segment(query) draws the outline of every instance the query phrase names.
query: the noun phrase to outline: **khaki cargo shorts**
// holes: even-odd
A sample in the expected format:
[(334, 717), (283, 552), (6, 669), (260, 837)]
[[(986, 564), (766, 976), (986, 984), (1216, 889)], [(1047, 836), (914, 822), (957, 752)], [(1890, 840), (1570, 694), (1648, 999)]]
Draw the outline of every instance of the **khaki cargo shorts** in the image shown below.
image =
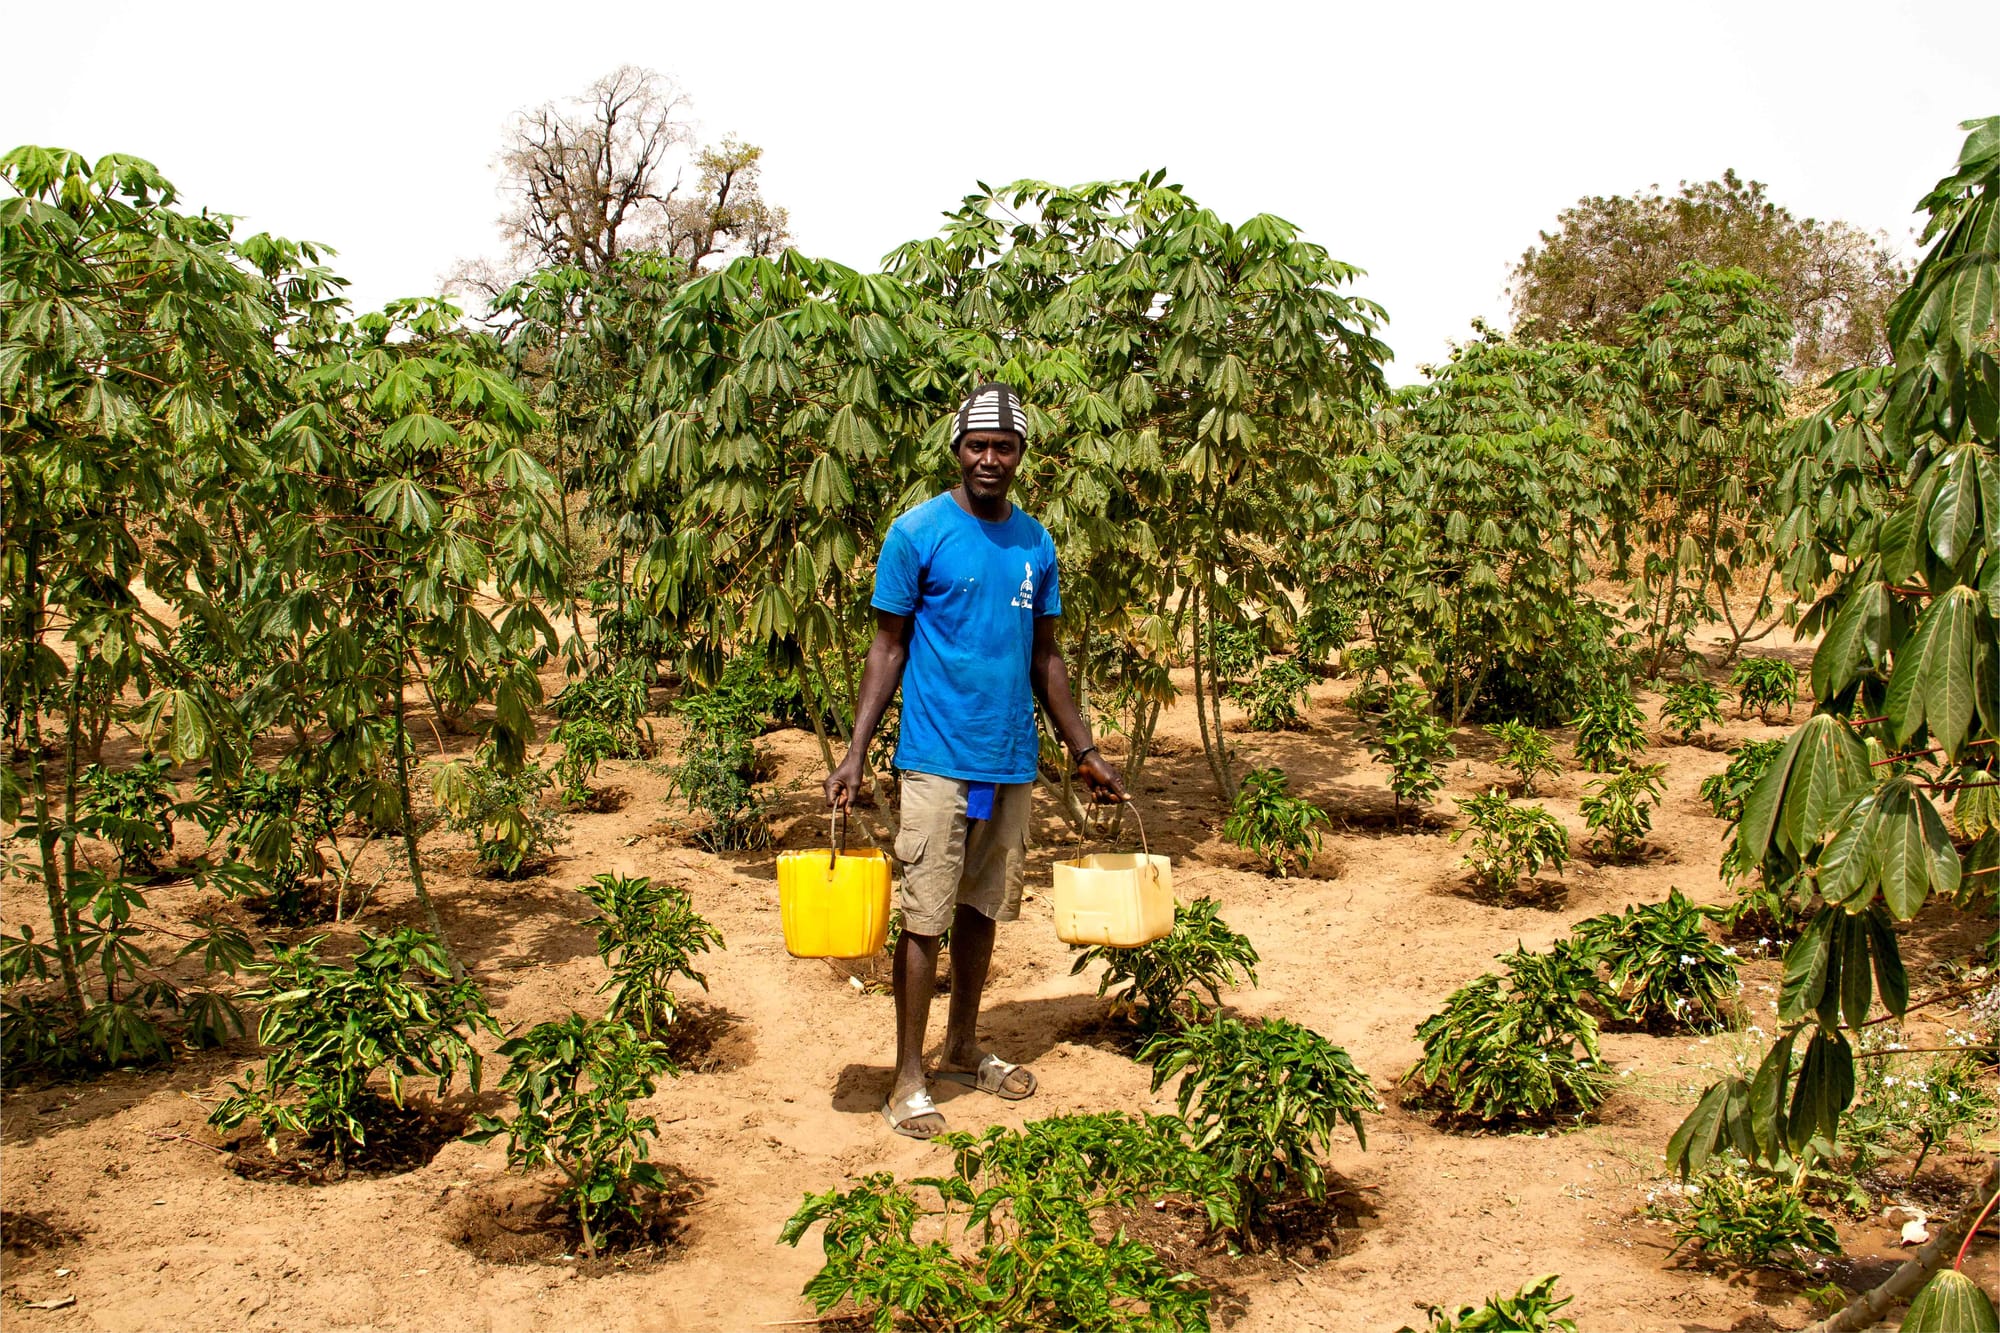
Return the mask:
[(1033, 782), (997, 785), (992, 818), (977, 821), (966, 818), (968, 781), (917, 772), (901, 774), (901, 818), (893, 852), (902, 872), (897, 896), (905, 930), (916, 935), (939, 936), (950, 926), (958, 903), (966, 905), (996, 921), (1011, 922), (1019, 917), (1023, 889), (1025, 858)]

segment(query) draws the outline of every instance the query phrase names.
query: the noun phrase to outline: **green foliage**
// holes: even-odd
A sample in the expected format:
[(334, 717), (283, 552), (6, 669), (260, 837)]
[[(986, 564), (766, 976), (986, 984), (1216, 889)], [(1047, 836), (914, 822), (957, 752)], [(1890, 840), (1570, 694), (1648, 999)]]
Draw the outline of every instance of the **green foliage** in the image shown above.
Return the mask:
[(1785, 707), (1787, 719), (1791, 718), (1798, 691), (1799, 674), (1796, 668), (1782, 659), (1752, 656), (1738, 660), (1729, 682), (1738, 689), (1738, 718), (1743, 717), (1754, 707), (1762, 720), (1768, 722), (1771, 709), (1781, 702)]
[[(1556, 1297), (1554, 1292), (1561, 1275), (1549, 1274), (1528, 1283), (1511, 1296), (1491, 1296), (1481, 1307), (1462, 1306), (1453, 1314), (1440, 1307), (1424, 1305), (1430, 1320), (1424, 1333), (1576, 1333), (1575, 1321), (1557, 1316), (1557, 1312), (1572, 1302), (1573, 1297)], [(1418, 1333), (1407, 1324), (1397, 1333)]]
[(1246, 624), (1217, 621), (1208, 625), (1205, 631), (1205, 657), (1216, 678), (1228, 686), (1236, 686), (1249, 678), (1264, 655), (1264, 646), (1256, 629)]
[[(1686, 266), (1623, 327), (1640, 408), (1618, 424), (1638, 474), (1630, 522), (1640, 559), (1626, 619), (1646, 626), (1642, 678), (1659, 677), (1668, 666), (1693, 656), (1692, 637), (1705, 624), (1718, 619), (1730, 630), (1732, 650), (1754, 634), (1755, 622), (1773, 614), (1771, 562), (1778, 517), (1771, 502), (1778, 480), (1778, 427), (1784, 416), (1785, 385), (1780, 374), (1792, 332), (1765, 282), (1743, 269)], [(1761, 578), (1748, 619), (1737, 622), (1738, 579)]]
[(78, 829), (110, 841), (117, 848), (121, 874), (145, 880), (157, 873), (156, 855), (173, 844), (176, 792), (168, 774), (172, 763), (166, 756), (148, 754), (125, 769), (111, 769), (96, 763), (85, 768), (78, 781)]
[(1463, 860), (1482, 885), (1499, 893), (1504, 900), (1524, 879), (1531, 882), (1544, 866), (1551, 866), (1559, 875), (1569, 859), (1568, 834), (1561, 822), (1540, 806), (1513, 806), (1498, 789), (1466, 799), (1460, 806), (1470, 821), (1471, 828), (1454, 830), (1450, 839), (1456, 844), (1469, 830), (1477, 833), (1472, 851)]
[(1249, 727), (1256, 731), (1275, 731), (1298, 728), (1304, 721), (1304, 708), (1312, 678), (1306, 670), (1288, 658), (1278, 658), (1265, 663), (1249, 680), (1232, 691), (1232, 696), (1245, 708)]
[[(273, 959), (245, 967), (265, 980), (242, 997), (263, 1006), (257, 1037), (268, 1053), (261, 1071), (250, 1070), (208, 1118), (217, 1128), (230, 1131), (252, 1118), (274, 1150), (279, 1133), (290, 1131), (341, 1164), (367, 1145), (370, 1127), (378, 1124), (387, 1106), (404, 1106), (403, 1082), (412, 1075), (437, 1079), (435, 1096), (442, 1097), (462, 1066), (475, 1092), (480, 1085), (481, 1057), (469, 1039), (475, 1031), (499, 1032), (476, 984), (452, 980), (449, 957), (435, 938), (405, 926), (385, 936), (359, 931), (360, 950), (348, 966), (330, 965), (319, 958), (320, 935), (296, 945), (271, 944)], [(387, 1079), (386, 1098), (370, 1087), (378, 1072)]]
[[(205, 768), (199, 781), (196, 815), (210, 839), (209, 859), (226, 856), (225, 864), (246, 863), (255, 873), (247, 883), (280, 921), (297, 922), (309, 916), (315, 899), (309, 882), (327, 869), (321, 843), (335, 843), (337, 831), (353, 811), (354, 787), (335, 772), (289, 757), (272, 770), (249, 764), (232, 777)], [(225, 893), (245, 887), (224, 882)]]
[(1805, 1271), (1812, 1256), (1843, 1253), (1834, 1227), (1810, 1210), (1798, 1193), (1778, 1180), (1723, 1163), (1687, 1183), (1681, 1203), (1663, 1210), (1673, 1224), (1674, 1252), (1693, 1244), (1705, 1260), (1744, 1268), (1775, 1267)]
[(1390, 781), (1399, 825), (1404, 804), (1430, 804), (1446, 781), (1438, 763), (1456, 756), (1452, 727), (1433, 715), (1428, 692), (1411, 681), (1398, 681), (1390, 688), (1386, 710), (1373, 734), (1365, 742), (1375, 761), (1391, 767)]
[(1660, 712), (1660, 722), (1678, 735), (1683, 744), (1692, 743), (1706, 725), (1720, 723), (1723, 695), (1719, 688), (1705, 679), (1694, 679), (1666, 684)]
[(1703, 780), (1698, 789), (1699, 796), (1709, 803), (1714, 816), (1734, 823), (1742, 818), (1745, 799), (1787, 744), (1780, 738), (1768, 740), (1747, 740), (1729, 749), (1730, 762), (1724, 771)]
[(1218, 917), (1219, 905), (1213, 898), (1203, 897), (1177, 907), (1170, 935), (1134, 948), (1091, 947), (1082, 951), (1072, 966), (1072, 976), (1100, 961), (1106, 965), (1099, 982), (1098, 995), (1120, 986), (1115, 1002), (1129, 1010), (1147, 1032), (1184, 1024), (1190, 1012), (1199, 1014), (1198, 992), (1205, 993), (1209, 1004), (1219, 1006), (1222, 988), (1256, 983), (1257, 951), (1246, 937), (1232, 930)]
[(1224, 827), (1224, 835), (1232, 842), (1266, 860), (1273, 872), (1283, 879), (1294, 869), (1302, 874), (1322, 845), (1322, 830), (1330, 822), (1325, 812), (1305, 798), (1288, 795), (1288, 777), (1278, 768), (1260, 768), (1245, 774)]
[(614, 992), (608, 1017), (634, 1024), (649, 1037), (674, 1022), (678, 1002), (671, 985), (675, 976), (684, 976), (707, 989), (705, 974), (694, 969), (695, 956), (725, 946), (720, 932), (695, 910), (686, 889), (654, 884), (649, 878), (606, 873), (577, 888), (601, 913), (589, 923), (597, 928), (597, 948), (612, 976), (601, 989)]
[(1586, 785), (1578, 806), (1595, 848), (1601, 848), (1602, 854), (1613, 861), (1628, 860), (1637, 853), (1651, 827), (1653, 802), (1664, 794), (1663, 764), (1637, 766), (1627, 765)]
[(1550, 609), (1555, 618), (1545, 638), (1530, 643), (1488, 675), (1477, 698), (1477, 712), (1488, 718), (1518, 718), (1540, 728), (1566, 725), (1607, 677), (1626, 670), (1629, 645), (1635, 637), (1608, 606), (1578, 595), (1580, 600)]
[(1156, 1092), (1177, 1076), (1176, 1103), (1193, 1136), (1193, 1144), (1230, 1179), (1236, 1195), (1235, 1216), (1251, 1227), (1291, 1191), (1319, 1201), (1326, 1191), (1322, 1160), (1343, 1120), (1366, 1148), (1362, 1113), (1381, 1110), (1371, 1084), (1343, 1050), (1314, 1031), (1280, 1018), (1250, 1023), (1217, 1013), (1207, 1020), (1156, 1034), (1140, 1052), (1153, 1066), (1152, 1088)]
[(711, 851), (736, 850), (765, 846), (770, 836), (765, 805), (754, 789), (758, 759), (756, 744), (770, 700), (768, 689), (749, 678), (726, 676), (714, 689), (682, 696), (672, 705), (685, 727), (679, 762), (673, 767), (672, 786), (693, 810), (707, 817), (708, 825), (696, 833), (697, 840)]
[(1470, 1121), (1547, 1123), (1588, 1114), (1607, 1096), (1610, 1083), (1599, 1060), (1596, 1020), (1584, 1005), (1602, 993), (1591, 957), (1576, 945), (1560, 942), (1544, 955), (1519, 949), (1502, 957), (1507, 975), (1488, 973), (1451, 994), (1442, 1010), (1417, 1027), (1424, 1055), (1402, 1080), (1418, 1098), (1441, 1106), (1453, 1118)]
[(594, 1254), (621, 1229), (643, 1230), (650, 1198), (666, 1188), (665, 1176), (650, 1161), (650, 1139), (658, 1130), (654, 1116), (635, 1114), (631, 1104), (653, 1095), (658, 1075), (678, 1073), (661, 1045), (640, 1038), (627, 1023), (613, 1019), (592, 1021), (574, 1013), (564, 1020), (543, 1023), (500, 1046), (498, 1054), (510, 1062), (499, 1086), (515, 1099), (515, 1115), (507, 1121), (483, 1113), (467, 1139), (480, 1143), (506, 1135), (508, 1166), (525, 1171), (547, 1164), (558, 1169), (565, 1182), (558, 1199), (579, 1228), (583, 1253)]
[(1315, 597), (1295, 626), (1294, 653), (1296, 660), (1308, 668), (1319, 669), (1330, 663), (1356, 635), (1360, 624), (1360, 611), (1356, 605), (1335, 593), (1330, 593), (1316, 586)]
[(571, 682), (551, 701), (551, 710), (559, 720), (550, 732), (549, 741), (564, 748), (557, 770), (565, 803), (572, 806), (586, 804), (591, 797), (590, 780), (603, 760), (617, 758), (634, 759), (644, 757), (652, 742), (651, 727), (646, 721), (647, 689), (644, 677), (634, 670), (622, 669), (611, 674), (586, 676)]
[(1740, 987), (1733, 951), (1717, 945), (1705, 931), (1709, 915), (1672, 888), (1665, 902), (1628, 907), (1623, 913), (1607, 913), (1586, 919), (1571, 930), (1596, 962), (1608, 968), (1607, 1008), (1621, 1020), (1654, 1028), (1714, 1032), (1730, 1026), (1737, 1010)]
[(1645, 718), (1627, 682), (1622, 680), (1602, 682), (1590, 695), (1574, 718), (1577, 734), (1575, 749), (1577, 759), (1593, 772), (1603, 772), (1625, 764), (1648, 746), (1643, 727)]
[(1500, 741), (1502, 747), (1501, 764), (1515, 772), (1520, 783), (1522, 795), (1535, 795), (1536, 779), (1544, 775), (1555, 776), (1562, 772), (1560, 762), (1555, 758), (1553, 741), (1545, 733), (1518, 720), (1486, 724), (1482, 730)]
[(567, 821), (559, 811), (546, 807), (543, 796), (553, 782), (539, 764), (524, 764), (509, 771), (498, 764), (492, 750), (483, 747), (476, 762), (451, 761), (439, 766), (433, 773), (433, 792), (451, 828), (466, 835), (483, 871), (507, 880), (538, 872), (554, 849), (566, 840)]
[[(1092, 1224), (1094, 1211), (1171, 1191), (1203, 1196), (1215, 1174), (1187, 1145), (1184, 1127), (1170, 1117), (1096, 1115), (1031, 1122), (1020, 1131), (993, 1128), (977, 1138), (959, 1133), (941, 1137), (954, 1154), (953, 1174), (901, 1183), (885, 1172), (869, 1175), (852, 1188), (807, 1196), (780, 1233), (782, 1242), (796, 1246), (813, 1225), (823, 1223), (824, 1264), (803, 1290), (821, 1316), (847, 1302), (880, 1333), (901, 1325), (979, 1330), (1091, 1328), (1123, 1333), (1167, 1333), (1208, 1329), (1209, 1295), (1185, 1273), (1171, 1273), (1149, 1246), (1128, 1239), (1121, 1230), (1104, 1240)], [(933, 1237), (915, 1240), (920, 1225)]]
[(1969, 1055), (1945, 1054), (1921, 1062), (1914, 1056), (1897, 1059), (1886, 1054), (1894, 1045), (1879, 1045), (1870, 1054), (1883, 1053), (1881, 1058), (1859, 1060), (1858, 1093), (1844, 1129), (1844, 1144), (1857, 1150), (1857, 1167), (1871, 1161), (1884, 1150), (1916, 1150), (1910, 1174), (1913, 1181), (1928, 1155), (1945, 1147), (1955, 1135), (1969, 1139), (1992, 1123), (2000, 1106), (1976, 1062)]
[(1915, 1295), (1900, 1327), (1901, 1333), (1997, 1333), (2000, 1323), (1992, 1301), (1978, 1281), (1953, 1268), (1935, 1273)]

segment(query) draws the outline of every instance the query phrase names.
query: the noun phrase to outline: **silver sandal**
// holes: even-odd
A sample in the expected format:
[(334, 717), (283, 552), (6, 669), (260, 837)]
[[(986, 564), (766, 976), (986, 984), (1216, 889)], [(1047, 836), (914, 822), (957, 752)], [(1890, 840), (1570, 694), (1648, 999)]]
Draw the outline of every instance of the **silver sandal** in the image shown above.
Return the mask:
[(925, 1142), (942, 1131), (944, 1127), (929, 1131), (916, 1130), (908, 1127), (911, 1122), (925, 1115), (941, 1115), (926, 1088), (920, 1087), (899, 1103), (890, 1098), (881, 1109), (881, 1115), (890, 1129), (900, 1135)]

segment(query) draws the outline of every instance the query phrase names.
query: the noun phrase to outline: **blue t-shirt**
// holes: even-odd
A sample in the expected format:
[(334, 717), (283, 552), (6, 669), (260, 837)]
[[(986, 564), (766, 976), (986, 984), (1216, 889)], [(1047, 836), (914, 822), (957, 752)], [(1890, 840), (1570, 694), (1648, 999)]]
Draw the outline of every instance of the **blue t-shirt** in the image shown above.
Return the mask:
[(1038, 740), (1029, 667), (1035, 619), (1060, 615), (1055, 547), (1046, 529), (1017, 506), (1004, 522), (988, 522), (969, 514), (947, 492), (901, 515), (889, 529), (878, 564), (872, 604), (877, 610), (914, 616), (904, 678), (896, 768), (970, 781), (1008, 783), (1033, 781), (1037, 772)]

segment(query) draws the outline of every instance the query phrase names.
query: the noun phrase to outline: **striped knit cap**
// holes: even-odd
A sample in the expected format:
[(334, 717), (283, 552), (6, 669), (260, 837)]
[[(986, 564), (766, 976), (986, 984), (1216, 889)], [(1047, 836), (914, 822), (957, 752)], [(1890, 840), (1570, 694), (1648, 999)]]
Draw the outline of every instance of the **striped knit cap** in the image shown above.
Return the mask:
[(957, 413), (950, 446), (955, 450), (966, 433), (978, 431), (1011, 431), (1019, 435), (1025, 445), (1027, 433), (1027, 421), (1017, 393), (1011, 386), (1001, 383), (988, 383), (980, 386), (966, 399)]

